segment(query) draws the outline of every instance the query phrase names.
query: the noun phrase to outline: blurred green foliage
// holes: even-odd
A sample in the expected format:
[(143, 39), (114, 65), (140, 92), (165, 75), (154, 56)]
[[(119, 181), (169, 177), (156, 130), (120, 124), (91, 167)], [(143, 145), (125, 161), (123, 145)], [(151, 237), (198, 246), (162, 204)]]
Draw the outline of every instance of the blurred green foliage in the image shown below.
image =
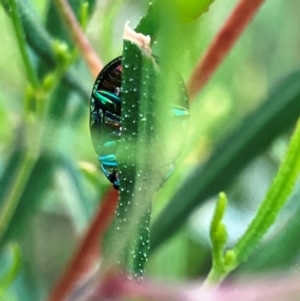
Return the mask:
[[(155, 233), (151, 233), (155, 248), (164, 243), (150, 258), (146, 271), (148, 275), (159, 278), (176, 279), (203, 277), (211, 266), (211, 252), (208, 240), (209, 225), (216, 194), (224, 188), (230, 200), (225, 222), (228, 226), (229, 241), (235, 241), (249, 222), (272, 179), (284, 152), (294, 120), (299, 116), (300, 91), (299, 78), (300, 58), (299, 53), (300, 37), (299, 0), (275, 0), (267, 1), (215, 75), (191, 106), (191, 116), (189, 140), (176, 169), (154, 200)], [(50, 124), (40, 154), (20, 197), (19, 204), (9, 228), (0, 244), (0, 294), (2, 273), (9, 272), (12, 258), (6, 258), (10, 241), (18, 242), (21, 253), (21, 270), (9, 290), (5, 290), (4, 300), (38, 300), (47, 293), (61, 272), (78, 239), (85, 229), (106, 189), (110, 186), (99, 169), (90, 138), (88, 102), (93, 80), (79, 55), (53, 93), (48, 119)], [(3, 197), (11, 178), (20, 171), (19, 156), (23, 149), (25, 94), (27, 83), (25, 72), (9, 16), (1, 5), (0, 10), (0, 31), (1, 35), (0, 66), (0, 212), (4, 201)], [(290, 269), (299, 263), (300, 246), (297, 241), (298, 231), (299, 191), (296, 190), (289, 203), (259, 249), (252, 256), (249, 263), (245, 263), (235, 272), (234, 277), (247, 273), (259, 273)], [(123, 25), (128, 18), (135, 26), (146, 9), (148, 1), (108, 1), (90, 2), (91, 17), (86, 33), (100, 57), (106, 62), (121, 54)], [(22, 17), (28, 25), (37, 24), (38, 31), (27, 33), (30, 57), (41, 78), (54, 70), (56, 63), (52, 43), (55, 38), (67, 43), (72, 51), (73, 45), (53, 6), (52, 1), (28, 0), (21, 3), (23, 10)], [(198, 22), (183, 25), (178, 35), (178, 53), (183, 46), (187, 51), (172, 63), (186, 81), (193, 68), (237, 1), (227, 0), (216, 0), (208, 12)], [(218, 155), (216, 147), (226, 137), (241, 132), (242, 127), (252, 129), (261, 145), (246, 144), (245, 155), (240, 157), (236, 168), (227, 167), (226, 172), (209, 185), (215, 188), (202, 195), (195, 193), (193, 205), (186, 211), (184, 194), (176, 195), (178, 187), (196, 170), (198, 177), (189, 188), (196, 191), (208, 179), (210, 170), (199, 170), (200, 164)], [(277, 115), (256, 132), (252, 125), (253, 119), (245, 117), (252, 112), (273, 112), (276, 103)], [(182, 222), (183, 226), (177, 233), (172, 225), (162, 234), (164, 218), (178, 225)], [(71, 1), (74, 11), (78, 12), (81, 1)], [(168, 202), (174, 198), (178, 200), (159, 215)], [(288, 110), (283, 106), (291, 99), (295, 100)], [(184, 208), (182, 217), (173, 213), (179, 208)], [(173, 235), (170, 240), (166, 240), (168, 235)]]

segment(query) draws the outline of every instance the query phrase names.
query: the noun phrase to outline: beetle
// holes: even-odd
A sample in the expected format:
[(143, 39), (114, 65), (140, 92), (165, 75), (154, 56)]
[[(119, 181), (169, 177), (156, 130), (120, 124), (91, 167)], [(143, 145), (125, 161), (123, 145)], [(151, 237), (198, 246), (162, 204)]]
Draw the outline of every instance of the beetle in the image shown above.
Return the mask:
[[(103, 172), (116, 189), (119, 189), (120, 182), (119, 184), (118, 166), (115, 155), (119, 146), (121, 133), (121, 115), (122, 93), (121, 89), (122, 73), (122, 57), (119, 56), (107, 64), (101, 71), (97, 77), (92, 89), (90, 104), (90, 128), (93, 145), (96, 152)], [(180, 77), (181, 93), (179, 104), (175, 103), (172, 107), (173, 116), (178, 117), (182, 120), (189, 116), (188, 105), (188, 99), (185, 85)], [(170, 170), (166, 177), (171, 173)]]

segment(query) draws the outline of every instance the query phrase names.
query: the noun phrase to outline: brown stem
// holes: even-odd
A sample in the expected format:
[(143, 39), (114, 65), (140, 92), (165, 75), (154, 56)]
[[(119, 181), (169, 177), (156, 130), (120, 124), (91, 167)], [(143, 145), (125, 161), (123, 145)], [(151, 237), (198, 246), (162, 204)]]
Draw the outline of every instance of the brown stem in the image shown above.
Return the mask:
[(74, 42), (78, 47), (88, 67), (94, 78), (96, 78), (98, 74), (103, 67), (102, 63), (93, 49), (84, 33), (81, 28), (67, 0), (55, 0), (58, 10), (61, 14), (64, 21), (72, 37)]
[(191, 75), (188, 81), (188, 90), (191, 99), (195, 97), (200, 91), (229, 52), (245, 28), (250, 22), (261, 5), (263, 4), (264, 0), (240, 0), (235, 8), (213, 41), (202, 58), (197, 65)]
[(118, 192), (114, 189), (110, 189), (104, 198), (96, 214), (80, 244), (79, 245), (77, 250), (66, 268), (64, 273), (53, 290), (48, 299), (48, 301), (63, 301), (74, 288), (78, 282), (88, 271), (99, 255), (99, 250), (98, 246), (101, 241), (106, 230), (113, 218), (118, 202)]

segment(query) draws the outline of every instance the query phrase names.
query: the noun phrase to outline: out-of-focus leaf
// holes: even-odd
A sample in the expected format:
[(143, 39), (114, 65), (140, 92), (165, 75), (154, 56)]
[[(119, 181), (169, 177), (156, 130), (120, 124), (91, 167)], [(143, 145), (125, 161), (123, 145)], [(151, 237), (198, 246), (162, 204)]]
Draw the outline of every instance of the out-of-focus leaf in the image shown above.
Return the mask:
[(68, 207), (68, 211), (72, 217), (72, 219), (78, 231), (79, 232), (87, 226), (89, 219), (92, 215), (94, 208), (87, 202), (88, 198), (87, 197), (88, 191), (84, 191), (82, 185), (82, 179), (81, 175), (78, 171), (74, 165), (72, 161), (66, 158), (63, 158), (59, 161), (61, 162), (59, 171), (57, 176), (62, 187), (61, 191), (62, 195), (65, 195), (65, 202)]
[[(51, 170), (57, 161), (55, 155), (43, 153), (37, 161), (23, 192), (23, 193), (11, 220), (6, 230), (0, 243), (1, 247), (5, 242), (16, 239), (22, 235), (26, 229), (26, 224), (29, 220), (30, 216), (34, 214), (37, 207), (42, 201), (46, 188), (50, 186), (49, 184), (52, 174)], [(9, 186), (9, 182), (14, 176), (14, 174), (18, 172), (18, 164), (21, 157), (22, 159), (22, 149), (16, 148), (11, 154), (11, 155), (7, 162), (0, 184), (1, 190)], [(0, 199), (0, 205), (5, 200)]]
[(14, 147), (11, 151), (9, 156), (6, 161), (6, 166), (5, 166), (3, 171), (2, 176), (0, 179), (0, 208), (4, 204), (5, 200), (5, 197), (7, 194), (10, 184), (18, 172), (18, 167), (19, 167), (22, 160), (22, 154), (19, 150), (21, 142), (21, 136), (19, 132), (15, 140), (14, 138), (14, 143), (15, 143)]
[[(150, 35), (152, 39), (156, 37), (164, 21), (168, 18), (174, 18), (184, 26), (184, 23), (194, 21), (207, 11), (210, 5), (214, 0), (204, 0), (200, 1), (194, 0), (185, 1), (179, 0), (157, 0), (152, 2), (151, 3), (147, 11), (137, 26), (135, 30), (146, 35)], [(177, 30), (176, 26), (173, 30)]]
[(71, 93), (70, 89), (67, 89), (64, 85), (60, 84), (58, 88), (56, 89), (52, 98), (51, 105), (49, 109), (49, 118), (59, 123), (63, 123), (67, 121), (68, 121), (68, 116), (66, 112), (68, 105), (68, 99)]
[(40, 18), (36, 14), (34, 9), (30, 3), (26, 0), (24, 1), (18, 1), (19, 6), (21, 19), (24, 30), (28, 43), (36, 52), (47, 60), (49, 64), (54, 65), (55, 63), (55, 57), (52, 49), (51, 42), (51, 37), (47, 32), (42, 24)]
[(193, 240), (184, 227), (174, 235), (167, 244), (166, 244), (157, 252), (150, 257), (146, 267), (146, 276), (153, 276), (166, 279), (179, 279), (193, 277), (206, 276), (209, 271), (211, 263), (211, 249)]
[(209, 7), (214, 0), (201, 0), (203, 1), (195, 0), (191, 0), (187, 1), (183, 0), (175, 0), (175, 6), (179, 16), (182, 21), (186, 22), (190, 22), (194, 21), (207, 11)]
[(277, 84), (265, 102), (244, 120), (212, 154), (205, 164), (197, 167), (188, 177), (154, 223), (151, 232), (151, 241), (152, 251), (154, 250), (181, 227), (187, 219), (190, 213), (210, 196), (226, 189), (231, 182), (246, 165), (254, 158), (268, 147), (274, 139), (293, 125), (296, 121), (300, 114), (300, 71), (296, 71)]
[(157, 33), (159, 28), (160, 22), (161, 13), (160, 8), (160, 1), (155, 1), (154, 4), (149, 7), (148, 10), (139, 23), (135, 29), (136, 32), (142, 33), (145, 35), (150, 35), (152, 39)]
[(102, 39), (102, 43), (106, 46), (101, 48), (102, 57), (103, 59), (107, 59), (111, 58), (112, 54), (114, 53), (114, 49), (113, 38), (114, 38), (113, 27), (117, 18), (117, 15), (119, 12), (123, 3), (123, 0), (114, 0), (116, 1), (111, 1), (107, 6), (104, 13), (105, 14), (105, 18), (103, 18), (103, 23), (100, 35), (101, 35)]

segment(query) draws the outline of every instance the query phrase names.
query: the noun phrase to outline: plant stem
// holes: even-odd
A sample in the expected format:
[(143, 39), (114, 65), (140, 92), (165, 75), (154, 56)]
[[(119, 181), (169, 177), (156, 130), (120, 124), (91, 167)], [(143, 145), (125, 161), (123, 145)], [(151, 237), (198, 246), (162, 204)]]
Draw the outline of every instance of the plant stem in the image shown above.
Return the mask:
[(225, 193), (220, 193), (218, 201), (216, 205), (215, 212), (211, 223), (210, 230), (210, 236), (212, 247), (212, 267), (203, 285), (206, 288), (211, 286), (211, 284), (218, 283), (222, 281), (226, 274), (228, 268), (225, 262), (224, 253), (224, 249), (226, 245), (227, 241), (227, 233), (226, 228), (222, 221), (227, 205), (227, 198)]
[[(197, 167), (178, 189), (176, 194), (171, 199), (166, 207), (152, 225), (151, 234), (151, 252), (155, 251), (158, 247), (173, 235), (184, 223), (193, 210), (210, 197), (226, 189), (233, 180), (255, 157), (264, 152), (279, 135), (289, 130), (297, 121), (300, 115), (300, 89), (299, 85), (300, 79), (300, 69), (288, 75), (275, 84), (267, 97), (257, 109), (246, 117), (236, 129), (221, 143), (215, 149), (215, 150), (204, 164)], [(185, 198), (185, 202), (181, 201)]]
[(243, 31), (250, 22), (264, 1), (265, 0), (240, 0), (239, 2), (227, 20), (207, 50), (203, 57), (198, 63), (191, 75), (188, 81), (188, 89), (191, 100), (198, 94), (227, 55)]
[(233, 270), (242, 262), (248, 259), (249, 256), (258, 245), (263, 237), (275, 221), (279, 213), (289, 198), (292, 191), (299, 176), (300, 170), (300, 119), (299, 119), (294, 133), (292, 137), (285, 157), (273, 182), (270, 187), (264, 200), (261, 204), (255, 216), (247, 230), (239, 240), (232, 250), (227, 251), (224, 256), (223, 254), (226, 241), (226, 234), (225, 226), (221, 223), (221, 219), (224, 212), (225, 206), (221, 204), (219, 200), (211, 227), (211, 236), (213, 247), (213, 263), (212, 268), (205, 283), (206, 286), (216, 286)]
[(55, 3), (72, 37), (74, 42), (78, 47), (89, 68), (90, 71), (95, 79), (98, 74), (103, 67), (102, 63), (93, 49), (84, 33), (83, 32), (70, 6), (66, 0), (55, 0)]
[(19, 11), (16, 0), (10, 0), (12, 21), (16, 36), (20, 51), (25, 67), (26, 72), (28, 80), (31, 84), (33, 88), (38, 89), (39, 87), (39, 82), (37, 78), (35, 70), (30, 60), (26, 47), (26, 42), (23, 30), (19, 13)]
[(247, 259), (250, 254), (257, 245), (263, 236), (274, 222), (282, 208), (288, 199), (299, 176), (300, 170), (300, 119), (299, 119), (294, 133), (291, 139), (285, 158), (281, 164), (280, 168), (270, 188), (269, 189), (265, 199), (260, 206), (258, 211), (255, 217), (251, 223), (245, 234), (241, 237), (236, 245), (233, 249), (236, 255), (237, 261), (241, 262)]
[(21, 267), (21, 257), (20, 250), (17, 244), (15, 243), (11, 243), (8, 247), (8, 251), (10, 251), (12, 259), (12, 261), (11, 265), (9, 269), (6, 273), (0, 280), (0, 300), (1, 298), (1, 292), (2, 292), (8, 289), (17, 276)]
[(8, 226), (18, 204), (21, 196), (23, 192), (37, 159), (32, 153), (31, 150), (27, 150), (23, 153), (23, 157), (20, 163), (19, 171), (11, 184), (10, 189), (7, 189), (8, 195), (4, 198), (6, 203), (1, 207), (0, 216), (0, 241), (2, 241), (3, 236)]

